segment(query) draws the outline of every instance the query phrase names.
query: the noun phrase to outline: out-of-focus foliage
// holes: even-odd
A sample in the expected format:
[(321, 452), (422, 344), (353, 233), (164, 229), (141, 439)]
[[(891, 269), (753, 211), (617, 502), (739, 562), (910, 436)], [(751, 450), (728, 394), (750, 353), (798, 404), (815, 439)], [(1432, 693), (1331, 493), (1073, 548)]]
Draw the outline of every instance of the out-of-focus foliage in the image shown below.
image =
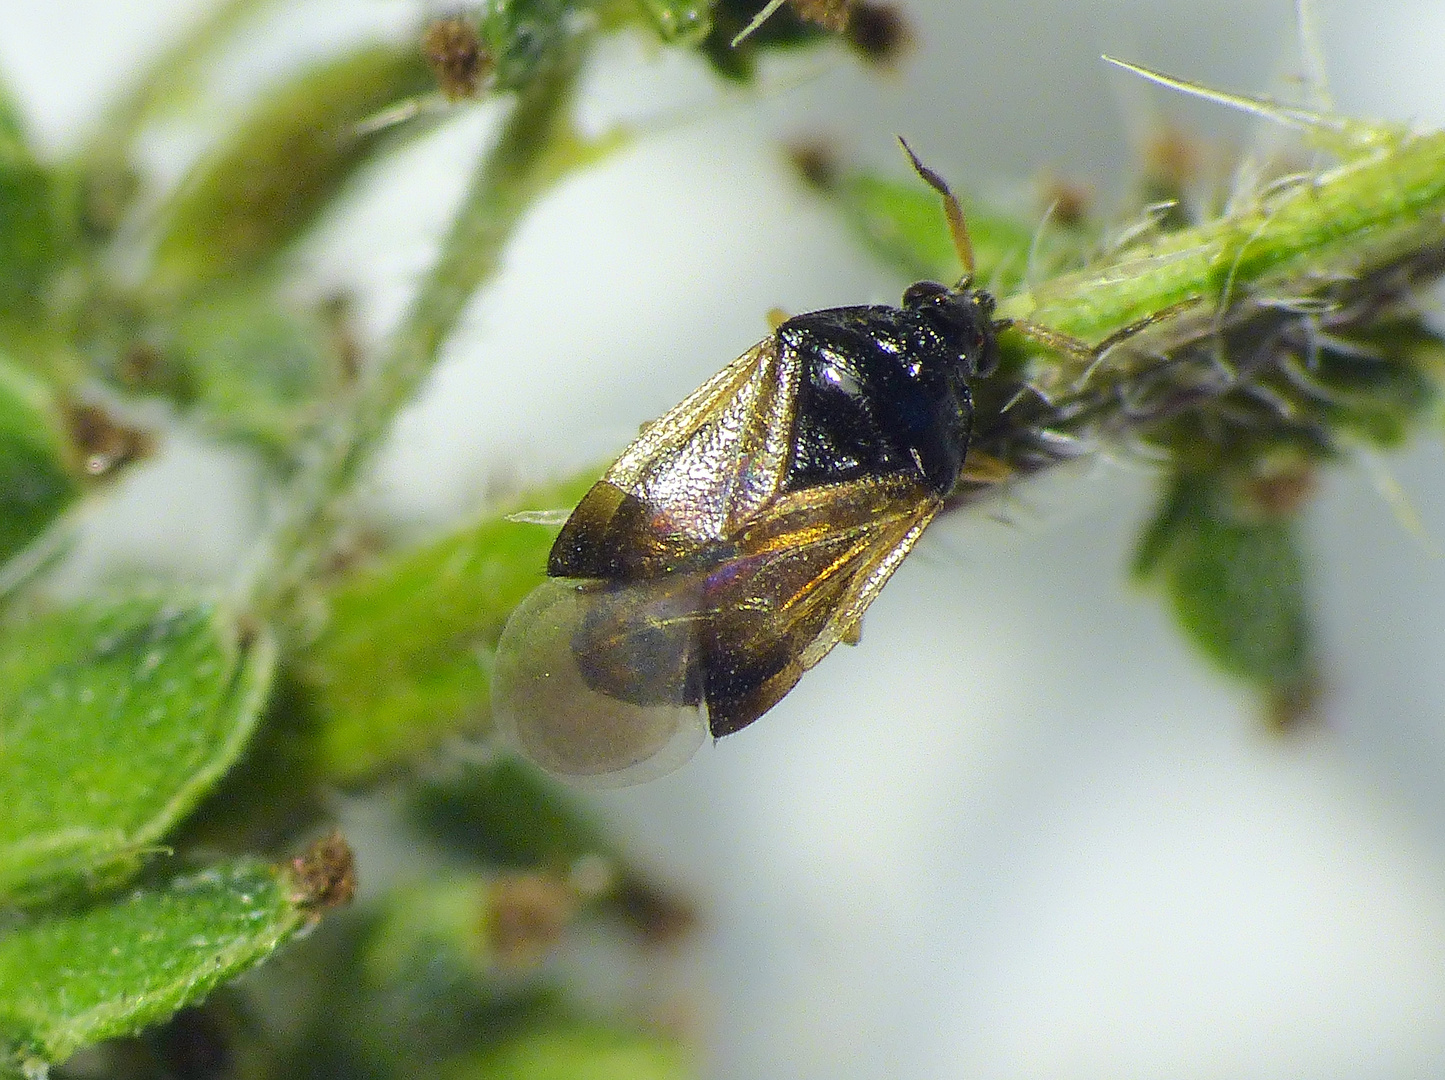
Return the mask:
[(72, 469), (61, 410), (52, 389), (30, 373), (0, 357), (0, 560), (8, 559), (37, 537), (80, 493), (80, 484)]
[[(653, 881), (567, 793), (487, 740), (491, 653), (510, 610), (542, 577), (553, 530), (480, 506), (472, 523), (400, 544), (352, 498), (396, 416), (422, 386), (475, 290), (495, 274), (512, 231), (551, 184), (621, 144), (582, 138), (571, 118), (576, 87), (601, 33), (644, 33), (734, 83), (747, 83), (765, 57), (840, 40), (868, 64), (896, 64), (912, 35), (898, 11), (880, 3), (791, 0), (734, 46), (763, 0), (522, 0), (465, 7), (403, 36), (348, 49), (272, 80), (174, 184), (151, 174), (140, 141), (162, 110), (192, 106), (237, 28), (267, 0), (225, 0), (115, 103), (89, 144), (55, 162), (33, 146), (16, 103), (0, 94), (0, 792), (0, 1073), (34, 1075), (88, 1047), (90, 1070), (123, 1079), (162, 1075), (311, 1076), (671, 1079), (697, 1071), (685, 1037), (640, 1018), (678, 1011), (620, 986), (580, 985), (574, 950), (602, 937), (644, 962), (696, 925), (694, 905)], [(979, 374), (970, 465), (949, 509), (993, 499), (1013, 482), (1102, 445), (1146, 453), (1167, 477), (1162, 502), (1135, 555), (1138, 576), (1157, 586), (1203, 653), (1277, 705), (1307, 706), (1317, 668), (1300, 513), (1316, 476), (1363, 445), (1396, 447), (1439, 414), (1445, 347), (1410, 301), (1445, 246), (1445, 139), (1344, 121), (1320, 125), (1315, 141), (1347, 166), (1237, 194), (1220, 214), (1190, 197), (1186, 155), (1161, 153), (1143, 171), (1137, 220), (1106, 224), (1063, 187), (1020, 216), (963, 197), (980, 288), (995, 295), (1006, 356), (999, 372)], [(132, 588), (60, 603), (44, 572), (91, 494), (147, 456), (178, 422), (261, 459), (269, 524), (237, 581)], [(408, 310), (380, 345), (355, 332), (346, 293), (305, 280), (290, 256), (364, 171), (471, 99), (490, 101), (501, 119)], [(849, 168), (816, 149), (796, 157), (814, 188), (899, 278), (956, 281), (963, 270), (936, 193), (918, 182)], [(347, 846), (333, 836), (290, 858), (336, 814), (340, 786), (402, 857), (360, 866), (363, 902), (216, 994), (356, 890)], [(592, 475), (535, 491), (516, 509), (565, 510), (585, 492)]]
[(163, 212), (164, 225), (154, 255), (150, 286), (165, 296), (185, 294), (221, 281), (232, 282), (263, 267), (317, 219), (359, 167), (373, 156), (390, 132), (366, 125), (379, 113), (433, 87), (433, 75), (414, 45), (368, 47), (319, 65), (273, 91), (226, 142), (196, 169)]
[[(324, 631), (297, 661), (296, 670), (311, 692), (320, 746), (319, 768), (340, 781), (354, 781), (412, 759), (449, 736), (485, 730), (489, 706), (491, 652), (511, 609), (539, 582), (555, 530), (492, 517), (424, 545), (387, 555), (339, 580), (325, 595), (329, 615)], [(531, 493), (527, 506), (550, 508), (574, 506), (596, 477)]]

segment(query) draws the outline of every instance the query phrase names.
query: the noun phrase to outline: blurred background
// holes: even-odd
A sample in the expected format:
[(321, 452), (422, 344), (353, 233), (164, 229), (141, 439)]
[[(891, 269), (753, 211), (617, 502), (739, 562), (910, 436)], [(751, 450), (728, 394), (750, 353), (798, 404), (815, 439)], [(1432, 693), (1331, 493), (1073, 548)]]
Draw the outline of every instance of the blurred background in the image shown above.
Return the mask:
[[(1188, 651), (1159, 602), (1128, 587), (1124, 567), (1156, 484), (1137, 464), (1094, 462), (1022, 491), (1000, 520), (940, 520), (869, 612), (861, 646), (832, 654), (763, 722), (702, 752), (681, 772), (635, 789), (587, 795), (644, 865), (699, 901), (705, 929), (658, 993), (685, 1003), (715, 1078), (1411, 1077), (1445, 1072), (1445, 541), (1445, 451), (1436, 443), (1329, 474), (1309, 517), (1327, 685), (1318, 726), (1281, 738), (1264, 727), (1250, 694), (1219, 679)], [(1106, 208), (1125, 187), (1145, 137), (1167, 118), (1207, 137), (1247, 144), (1256, 131), (1248, 119), (1153, 88), (1099, 60), (1104, 51), (1220, 89), (1278, 91), (1303, 71), (1288, 0), (902, 0), (916, 44), (895, 75), (877, 75), (828, 49), (767, 66), (758, 92), (722, 89), (694, 59), (617, 40), (599, 54), (580, 105), (589, 128), (633, 124), (632, 145), (553, 191), (523, 225), (500, 280), (479, 296), (422, 398), (403, 417), (366, 493), (378, 512), (423, 531), (473, 511), (492, 493), (597, 463), (766, 332), (765, 312), (895, 300), (904, 283), (871, 263), (832, 214), (793, 177), (782, 144), (827, 135), (851, 158), (904, 174), (896, 133), (957, 185), (1042, 210), (1043, 180), (1079, 182)], [(110, 492), (64, 571), (74, 589), (138, 564), (223, 579), (261, 522), (253, 467), (181, 430)], [(499, 113), (486, 104), (468, 108), (378, 172), (303, 254), (316, 281), (355, 288), (366, 334), (380, 337), (402, 308)], [(50, 146), (69, 146), (135, 65), (203, 8), (190, 0), (2, 0), (0, 65)], [(1366, 5), (1320, 0), (1313, 9), (1339, 109), (1431, 127), (1445, 124), (1444, 7), (1419, 0)], [(319, 0), (282, 5), (220, 72), (207, 106), (217, 111), (298, 59), (412, 24), (430, 9), (417, 2)], [(368, 805), (338, 806), (367, 882), (399, 857)], [(205, 114), (153, 138), (154, 165), (173, 175), (208, 139)], [(1400, 485), (1425, 525), (1409, 532), (1380, 491)]]

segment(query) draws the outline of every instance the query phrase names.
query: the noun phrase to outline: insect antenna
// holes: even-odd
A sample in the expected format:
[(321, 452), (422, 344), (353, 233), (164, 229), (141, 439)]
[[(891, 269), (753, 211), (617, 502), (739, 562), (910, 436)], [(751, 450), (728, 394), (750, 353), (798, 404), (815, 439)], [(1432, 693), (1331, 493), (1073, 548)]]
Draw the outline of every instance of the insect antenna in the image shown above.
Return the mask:
[(975, 262), (973, 249), (960, 202), (940, 175), (922, 163), (905, 140), (899, 136), (899, 142), (918, 175), (943, 198), (944, 208), (952, 240), (964, 271), (961, 288), (971, 282), (975, 273)]
[[(995, 320), (993, 326), (996, 331), (1013, 329), (1035, 343), (1070, 357), (1086, 366), (1086, 376), (1110, 350), (1148, 328), (1201, 302), (1201, 298), (1189, 298), (1146, 316), (1116, 331), (1094, 345), (1073, 336), (1024, 319), (1010, 318)], [(961, 205), (945, 180), (922, 162), (903, 138), (897, 139), (920, 178), (942, 196), (951, 237), (966, 274), (956, 287), (962, 291), (971, 284), (976, 268), (974, 254)]]

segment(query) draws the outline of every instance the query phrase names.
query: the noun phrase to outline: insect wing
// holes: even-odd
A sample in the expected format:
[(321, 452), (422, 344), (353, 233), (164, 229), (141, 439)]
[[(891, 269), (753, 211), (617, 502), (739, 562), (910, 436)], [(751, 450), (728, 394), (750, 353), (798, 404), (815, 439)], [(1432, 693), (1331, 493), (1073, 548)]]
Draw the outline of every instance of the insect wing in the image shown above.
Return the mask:
[[(496, 732), (544, 770), (585, 786), (612, 787), (638, 783), (673, 770), (690, 758), (707, 735), (706, 713), (696, 693), (686, 685), (691, 671), (697, 670), (695, 624), (670, 618), (673, 613), (688, 613), (699, 605), (682, 579), (663, 579), (681, 590), (675, 597), (657, 596), (651, 608), (635, 586), (548, 578), (523, 600), (509, 619), (497, 646), (492, 688), (493, 716)], [(643, 703), (601, 691), (592, 685), (600, 680), (622, 681), (624, 670), (634, 673), (628, 684)]]
[(740, 537), (738, 555), (712, 572), (704, 595), (708, 617), (699, 623), (710, 731), (716, 738), (738, 731), (772, 707), (841, 640), (855, 639), (862, 615), (939, 509), (942, 501), (922, 484), (902, 474), (806, 489), (784, 495)]
[(588, 786), (609, 787), (638, 783), (673, 770), (690, 758), (709, 732), (716, 737), (738, 731), (772, 707), (837, 643), (855, 633), (862, 614), (940, 507), (938, 498), (910, 477), (893, 476), (809, 489), (784, 495), (745, 532), (729, 556), (707, 566), (630, 582), (546, 580), (515, 610), (499, 642), (493, 678), (493, 716), (499, 733), (545, 770)]
[(799, 374), (797, 358), (781, 350), (772, 335), (749, 350), (665, 416), (645, 428), (577, 507), (556, 540), (547, 566), (550, 576), (626, 580), (672, 572), (688, 563), (716, 556), (716, 545), (727, 542), (777, 496), (789, 462)]

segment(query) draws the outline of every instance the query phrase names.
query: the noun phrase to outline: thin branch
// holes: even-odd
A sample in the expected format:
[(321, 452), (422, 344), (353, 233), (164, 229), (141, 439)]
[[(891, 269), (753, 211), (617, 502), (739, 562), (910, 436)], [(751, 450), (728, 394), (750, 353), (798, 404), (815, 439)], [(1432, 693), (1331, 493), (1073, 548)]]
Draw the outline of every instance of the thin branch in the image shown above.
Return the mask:
[(560, 48), (557, 56), (518, 97), (504, 131), (488, 152), (459, 208), (438, 257), (418, 289), (408, 313), (378, 365), (369, 373), (342, 416), (321, 433), (310, 457), (289, 494), (280, 519), (250, 567), (242, 590), (259, 617), (281, 615), (296, 590), (314, 570), (328, 543), (338, 501), (346, 495), (401, 408), (412, 399), (433, 368), (441, 348), (457, 324), (475, 290), (493, 274), (518, 221), (551, 179), (550, 155), (569, 132), (565, 125), (585, 45), (581, 37)]

